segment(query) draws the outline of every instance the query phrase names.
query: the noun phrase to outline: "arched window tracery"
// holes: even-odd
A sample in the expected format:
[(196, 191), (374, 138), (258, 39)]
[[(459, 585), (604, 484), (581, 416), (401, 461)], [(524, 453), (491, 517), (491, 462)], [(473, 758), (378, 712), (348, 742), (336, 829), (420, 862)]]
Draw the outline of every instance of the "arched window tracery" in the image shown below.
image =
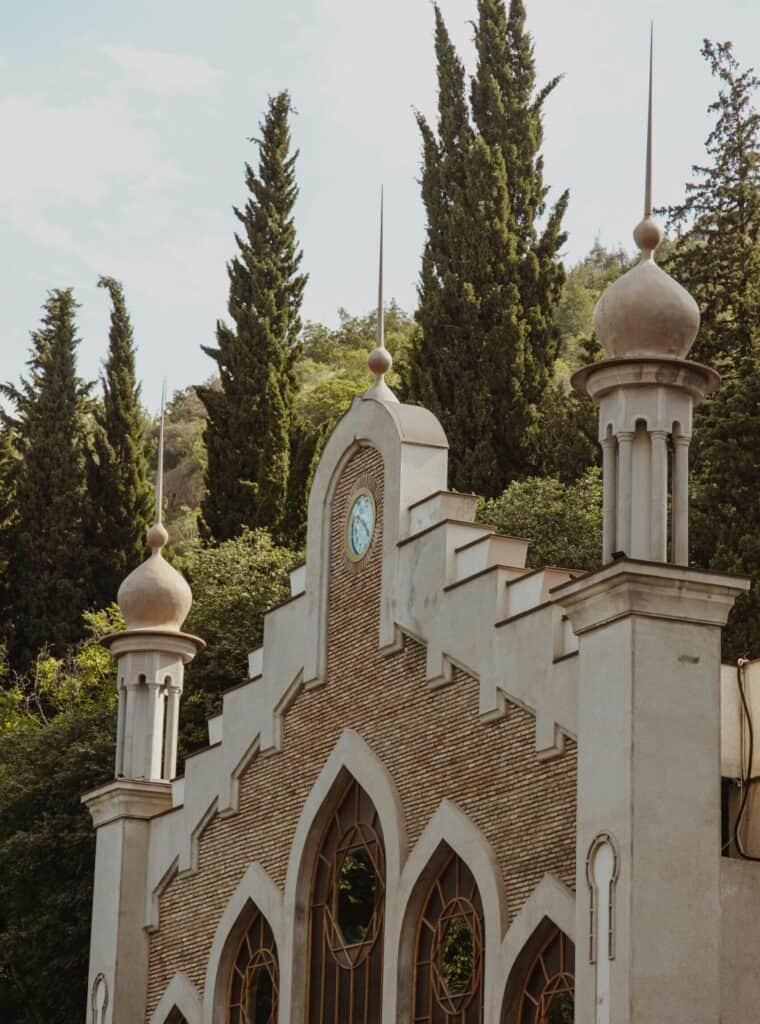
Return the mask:
[(431, 884), (421, 915), (416, 936), (412, 1024), (482, 1024), (483, 1010), (484, 922), (482, 902), (476, 881), (466, 864), (453, 851), (449, 853)]
[(276, 945), (270, 925), (262, 913), (257, 910), (241, 939), (231, 972), (228, 1001), (228, 1024), (276, 1024), (279, 993), (279, 971)]
[(554, 928), (535, 957), (525, 977), (520, 998), (516, 1024), (574, 1024), (574, 964), (575, 960), (573, 943), (560, 929)]
[(383, 933), (385, 894), (385, 856), (382, 829), (374, 806), (368, 794), (352, 779), (344, 789), (322, 835), (312, 880), (310, 909), (308, 991), (308, 1024), (380, 1024), (382, 1004)]

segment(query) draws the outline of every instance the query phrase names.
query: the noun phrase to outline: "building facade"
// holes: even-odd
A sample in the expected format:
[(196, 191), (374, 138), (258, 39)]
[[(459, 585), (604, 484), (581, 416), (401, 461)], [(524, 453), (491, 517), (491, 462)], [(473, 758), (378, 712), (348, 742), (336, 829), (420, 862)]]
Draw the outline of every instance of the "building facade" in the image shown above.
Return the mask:
[[(660, 233), (648, 216), (635, 232), (643, 260), (604, 295), (595, 321), (609, 358), (582, 371), (574, 383), (598, 402), (604, 462), (604, 567), (595, 573), (525, 568), (528, 541), (500, 536), (475, 518), (476, 496), (447, 491), (447, 440), (437, 419), (425, 409), (399, 404), (383, 380), (391, 361), (380, 340), (369, 361), (377, 382), (355, 401), (326, 444), (311, 490), (305, 565), (291, 572), (291, 598), (266, 616), (263, 649), (251, 652), (249, 679), (225, 692), (223, 714), (209, 722), (209, 744), (176, 773), (176, 737), (183, 668), (203, 642), (180, 631), (191, 601), (187, 585), (162, 557), (163, 527), (151, 528), (152, 555), (123, 585), (119, 597), (128, 628), (106, 640), (118, 661), (120, 697), (115, 780), (85, 797), (98, 832), (87, 1020), (93, 1024), (601, 1024), (745, 1024), (758, 1018), (760, 984), (753, 951), (760, 928), (760, 868), (721, 839), (736, 800), (721, 799), (721, 778), (740, 778), (745, 734), (735, 666), (720, 666), (721, 626), (746, 582), (688, 566), (688, 449), (694, 404), (718, 385), (716, 373), (685, 359), (699, 325), (695, 304), (652, 260)], [(738, 676), (751, 705), (756, 679), (751, 665)]]

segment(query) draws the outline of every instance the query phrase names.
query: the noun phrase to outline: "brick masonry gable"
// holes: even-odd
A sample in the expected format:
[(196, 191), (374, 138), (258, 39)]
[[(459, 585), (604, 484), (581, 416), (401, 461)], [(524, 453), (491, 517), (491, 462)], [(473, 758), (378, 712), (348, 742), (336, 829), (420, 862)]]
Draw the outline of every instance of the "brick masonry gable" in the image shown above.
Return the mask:
[[(453, 799), (492, 844), (502, 872), (510, 921), (547, 871), (572, 888), (575, 883), (576, 745), (568, 739), (564, 755), (546, 763), (535, 758), (535, 719), (529, 712), (509, 703), (505, 717), (483, 725), (478, 716), (479, 683), (458, 669), (449, 685), (431, 691), (425, 680), (425, 648), (406, 638), (401, 651), (385, 656), (378, 649), (383, 507), (383, 463), (375, 449), (363, 448), (348, 462), (336, 486), (332, 507), (326, 684), (318, 689), (300, 692), (284, 716), (282, 753), (255, 757), (240, 780), (239, 814), (223, 818), (215, 816), (199, 840), (198, 872), (171, 880), (159, 899), (159, 928), (150, 938), (148, 1018), (168, 983), (179, 969), (202, 991), (212, 939), (223, 910), (250, 863), (257, 861), (283, 889), (292, 839), (306, 798), (344, 729), (356, 730), (393, 777), (403, 807), (411, 850), (443, 798)], [(377, 525), (371, 548), (362, 563), (352, 564), (344, 553), (345, 522), (352, 493), (369, 481), (377, 499)]]

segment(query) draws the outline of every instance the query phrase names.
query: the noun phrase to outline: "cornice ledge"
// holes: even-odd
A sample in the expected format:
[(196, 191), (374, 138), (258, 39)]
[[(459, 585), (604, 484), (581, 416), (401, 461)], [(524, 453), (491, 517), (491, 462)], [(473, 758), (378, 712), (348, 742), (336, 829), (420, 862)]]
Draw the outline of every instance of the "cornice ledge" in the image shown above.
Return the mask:
[(118, 779), (83, 795), (82, 801), (90, 811), (95, 829), (119, 819), (139, 819), (148, 820), (172, 808), (172, 784), (168, 782)]
[(749, 589), (749, 579), (664, 563), (621, 559), (596, 572), (552, 589), (552, 597), (568, 613), (574, 632), (579, 635), (631, 615), (720, 626), (724, 625), (736, 598)]

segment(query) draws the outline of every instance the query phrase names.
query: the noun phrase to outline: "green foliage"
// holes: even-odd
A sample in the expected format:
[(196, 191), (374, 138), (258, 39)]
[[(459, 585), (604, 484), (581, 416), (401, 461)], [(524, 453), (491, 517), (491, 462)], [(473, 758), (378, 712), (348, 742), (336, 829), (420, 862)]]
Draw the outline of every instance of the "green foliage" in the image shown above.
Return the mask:
[(260, 132), (258, 173), (247, 163), (245, 178), (249, 196), (243, 209), (234, 211), (244, 230), (236, 238), (239, 253), (228, 263), (230, 325), (221, 321), (217, 324), (217, 347), (204, 349), (217, 363), (221, 388), (201, 387), (196, 389), (209, 417), (204, 434), (208, 453), (201, 525), (204, 538), (221, 541), (236, 537), (242, 529), (263, 526), (279, 533), (286, 511), (290, 454), (289, 445), (295, 386), (293, 367), (298, 348), (301, 300), (307, 277), (299, 271), (301, 260), (292, 213), (298, 192), (294, 171), (298, 152), (291, 154), (289, 121), (292, 105), (287, 91), (271, 98)]
[(479, 518), (497, 528), (501, 533), (531, 539), (528, 564), (533, 567), (551, 566), (589, 570), (600, 567), (602, 548), (602, 481), (599, 469), (592, 466), (575, 483), (565, 484), (555, 477), (533, 478), (512, 482), (500, 497), (480, 503)]
[(701, 52), (719, 83), (719, 96), (708, 108), (717, 118), (705, 145), (709, 163), (692, 167), (696, 180), (687, 184), (684, 203), (667, 208), (669, 227), (679, 232), (665, 268), (690, 291), (701, 308), (701, 329), (690, 357), (719, 367), (728, 361), (748, 358), (760, 348), (760, 115), (752, 103), (760, 81), (752, 69), (741, 70), (730, 43), (715, 43), (705, 39)]
[(93, 441), (88, 460), (89, 518), (88, 538), (93, 584), (92, 599), (98, 608), (112, 602), (121, 581), (142, 561), (145, 550), (145, 534), (152, 508), (152, 490), (149, 484), (145, 445), (145, 419), (140, 404), (140, 389), (135, 376), (135, 350), (132, 328), (121, 284), (112, 277), (100, 277), (98, 285), (108, 291), (112, 305), (108, 353), (102, 378), (103, 398), (102, 407), (96, 409)]
[(757, 484), (760, 474), (756, 440), (760, 431), (760, 115), (753, 104), (760, 80), (752, 69), (741, 70), (730, 43), (714, 43), (705, 39), (702, 52), (719, 84), (719, 95), (709, 108), (716, 120), (706, 143), (708, 163), (692, 168), (696, 179), (687, 185), (684, 203), (668, 209), (670, 225), (679, 231), (665, 266), (694, 296), (700, 306), (702, 325), (691, 356), (716, 366), (724, 376), (720, 392), (696, 411), (692, 449), (693, 473), (692, 556), (697, 564), (714, 569), (751, 575), (752, 591), (736, 601), (722, 638), (725, 658), (757, 654), (760, 644), (760, 545), (758, 541)]
[(593, 338), (593, 314), (595, 306), (603, 291), (619, 277), (634, 265), (635, 260), (621, 249), (607, 250), (597, 239), (586, 257), (569, 270), (555, 311), (555, 322), (560, 338), (559, 357), (555, 367), (555, 375), (564, 381), (569, 379), (572, 372), (601, 354), (600, 348)]
[(183, 754), (206, 743), (206, 720), (220, 709), (222, 690), (247, 678), (247, 654), (262, 643), (264, 612), (289, 596), (288, 571), (298, 563), (300, 557), (289, 549), (277, 546), (267, 531), (262, 529), (251, 531), (245, 529), (238, 537), (214, 546), (194, 545), (183, 558), (181, 566), (193, 589), (193, 606), (184, 629), (202, 637), (208, 646), (191, 664), (187, 671), (183, 698), (181, 746)]
[[(352, 316), (344, 309), (339, 309), (339, 327), (331, 329), (321, 324), (306, 323), (303, 333), (300, 358), (296, 366), (297, 395), (295, 403), (296, 412), (303, 423), (313, 431), (321, 430), (328, 433), (347, 410), (354, 397), (367, 389), (373, 380), (367, 365), (368, 354), (375, 345), (376, 310), (362, 316)], [(386, 378), (392, 388), (397, 387), (399, 382), (397, 367), (405, 363), (415, 328), (414, 321), (392, 300), (384, 309), (385, 342), (394, 359), (394, 367)]]
[(751, 440), (760, 437), (760, 355), (743, 361), (723, 377), (720, 393), (708, 405), (701, 423), (702, 434), (699, 471), (694, 477), (691, 533), (693, 558), (698, 565), (725, 572), (751, 575), (752, 590), (737, 600), (723, 634), (723, 654), (728, 661), (741, 657), (757, 657), (760, 650), (760, 504), (758, 500), (758, 482), (760, 478), (760, 447)]
[(438, 117), (437, 132), (418, 114), (423, 145), (422, 194), (427, 216), (427, 235), (420, 278), (418, 320), (421, 329), (412, 348), (404, 375), (406, 395), (430, 408), (440, 418), (451, 444), (450, 474), (453, 486), (494, 496), (513, 478), (535, 470), (539, 407), (551, 379), (560, 337), (552, 314), (564, 281), (558, 253), (566, 237), (560, 227), (568, 199), (565, 193), (547, 213), (541, 156), (543, 103), (556, 85), (556, 79), (536, 93), (532, 43), (524, 28), (524, 10), (520, 0), (512, 0), (508, 14), (503, 0), (479, 0), (475, 38), (478, 60), (467, 105), (464, 68), (455, 51), (439, 10), (435, 8), (435, 43), (438, 77)]
[(89, 811), (81, 804), (81, 794), (112, 776), (115, 735), (116, 679), (110, 656), (97, 642), (102, 633), (121, 626), (119, 616), (113, 609), (86, 617), (87, 639), (60, 661), (42, 655), (29, 676), (4, 678), (0, 706), (0, 1019), (23, 1024), (66, 1024), (81, 1017), (85, 1005), (95, 842)]
[(76, 306), (71, 289), (51, 291), (43, 309), (42, 327), (33, 332), (28, 377), (17, 386), (3, 385), (0, 392), (13, 405), (13, 414), (3, 413), (6, 428), (11, 430), (16, 457), (12, 464), (13, 517), (2, 533), (9, 584), (4, 589), (5, 629), (9, 655), (16, 669), (26, 667), (46, 644), (58, 655), (81, 636), (81, 609), (86, 606), (90, 590), (89, 563), (85, 533), (86, 483), (85, 460), (86, 438), (85, 418), (89, 388), (76, 376), (76, 349), (79, 341), (75, 321)]

